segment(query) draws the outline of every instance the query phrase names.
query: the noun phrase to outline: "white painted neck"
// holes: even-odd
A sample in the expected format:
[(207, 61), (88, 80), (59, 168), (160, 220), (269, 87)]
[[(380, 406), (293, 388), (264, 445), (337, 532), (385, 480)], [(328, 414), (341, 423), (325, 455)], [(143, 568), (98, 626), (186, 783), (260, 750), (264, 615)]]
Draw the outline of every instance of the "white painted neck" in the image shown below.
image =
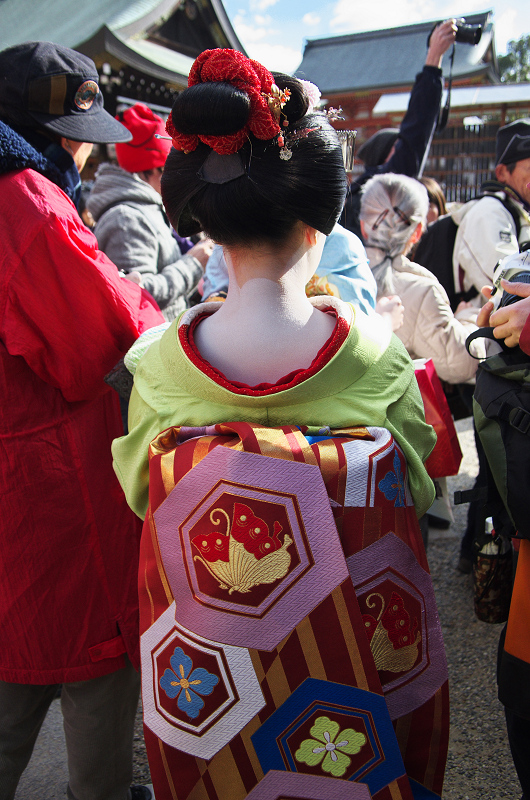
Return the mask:
[(296, 369), (307, 368), (333, 332), (335, 319), (312, 306), (305, 294), (305, 287), (319, 263), (325, 239), (323, 235), (300, 223), (288, 245), (282, 248), (267, 246), (224, 248), (229, 274), (229, 287), (227, 299), (216, 313), (202, 322), (196, 329), (195, 340), (201, 355), (229, 379), (253, 385), (265, 382), (272, 383)]

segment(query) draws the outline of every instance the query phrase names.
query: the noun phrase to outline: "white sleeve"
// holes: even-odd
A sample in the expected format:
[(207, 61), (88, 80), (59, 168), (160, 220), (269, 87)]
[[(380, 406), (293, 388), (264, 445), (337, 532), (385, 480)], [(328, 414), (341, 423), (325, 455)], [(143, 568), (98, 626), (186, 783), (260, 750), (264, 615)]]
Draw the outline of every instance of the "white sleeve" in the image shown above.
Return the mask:
[(493, 272), (495, 267), (500, 260), (519, 251), (515, 224), (511, 214), (504, 206), (501, 201), (493, 197), (484, 197), (472, 206), (463, 218), (458, 228), (453, 254), (453, 265), (456, 291), (466, 291), (473, 286), (480, 292), (483, 286), (492, 284)]
[(432, 358), (436, 372), (440, 378), (450, 383), (464, 383), (474, 378), (478, 363), (466, 350), (465, 343), (468, 336), (477, 326), (467, 321), (460, 321), (452, 312), (446, 292), (437, 281), (423, 287), (423, 298), (417, 293), (416, 297), (421, 302), (417, 311), (417, 322), (414, 329), (413, 351), (419, 357)]

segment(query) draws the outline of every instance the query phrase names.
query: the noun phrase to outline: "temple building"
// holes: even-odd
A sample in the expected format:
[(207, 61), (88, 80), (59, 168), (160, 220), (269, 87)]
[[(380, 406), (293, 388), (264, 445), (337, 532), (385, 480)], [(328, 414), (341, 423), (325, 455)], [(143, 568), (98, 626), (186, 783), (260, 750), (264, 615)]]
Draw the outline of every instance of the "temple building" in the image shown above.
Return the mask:
[[(466, 24), (482, 28), (478, 44), (457, 43), (452, 57), (452, 47), (443, 57), (442, 68), (447, 87), (449, 76), (452, 72), (452, 87), (447, 127), (435, 133), (424, 172), (442, 183), (449, 200), (463, 201), (475, 195), (484, 180), (491, 178), (495, 160), (495, 137), (498, 127), (513, 119), (530, 115), (530, 84), (501, 84), (496, 55), (493, 11), (486, 11), (466, 16)], [(328, 106), (342, 107), (344, 119), (334, 124), (341, 129), (356, 129), (358, 146), (380, 128), (398, 127), (405, 113), (415, 76), (422, 69), (427, 51), (427, 39), (435, 22), (424, 22), (400, 27), (311, 40), (306, 43), (302, 61), (295, 74), (317, 84)], [(442, 103), (446, 102), (446, 91)]]

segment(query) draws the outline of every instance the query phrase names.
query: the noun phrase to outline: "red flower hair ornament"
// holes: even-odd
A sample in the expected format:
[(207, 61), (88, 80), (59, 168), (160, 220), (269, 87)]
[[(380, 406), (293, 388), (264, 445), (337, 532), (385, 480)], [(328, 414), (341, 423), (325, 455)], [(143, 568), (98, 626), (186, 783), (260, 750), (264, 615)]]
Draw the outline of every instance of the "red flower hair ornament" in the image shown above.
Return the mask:
[(167, 133), (171, 136), (173, 146), (178, 150), (188, 153), (195, 150), (200, 140), (219, 154), (224, 155), (236, 153), (244, 144), (250, 131), (258, 139), (267, 140), (278, 136), (278, 143), (281, 148), (284, 144), (279, 123), (281, 110), (290, 97), (290, 90), (281, 90), (275, 85), (273, 75), (259, 63), (232, 49), (216, 49), (205, 51), (198, 56), (189, 72), (188, 87), (201, 83), (210, 82), (226, 82), (243, 91), (248, 95), (250, 102), (250, 113), (246, 125), (236, 133), (219, 136), (187, 134), (179, 133), (174, 126), (170, 115), (166, 124)]

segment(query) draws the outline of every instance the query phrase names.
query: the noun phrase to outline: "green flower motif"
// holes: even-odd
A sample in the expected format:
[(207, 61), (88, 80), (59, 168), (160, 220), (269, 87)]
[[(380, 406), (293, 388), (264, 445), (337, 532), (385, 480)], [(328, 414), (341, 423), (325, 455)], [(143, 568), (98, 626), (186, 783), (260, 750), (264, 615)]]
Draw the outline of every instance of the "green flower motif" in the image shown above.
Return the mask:
[(322, 770), (336, 777), (342, 777), (352, 761), (346, 754), (357, 754), (366, 741), (365, 735), (352, 729), (345, 729), (341, 732), (338, 724), (326, 717), (318, 717), (309, 733), (315, 738), (303, 741), (295, 755), (295, 759), (310, 766), (316, 766), (322, 762)]

